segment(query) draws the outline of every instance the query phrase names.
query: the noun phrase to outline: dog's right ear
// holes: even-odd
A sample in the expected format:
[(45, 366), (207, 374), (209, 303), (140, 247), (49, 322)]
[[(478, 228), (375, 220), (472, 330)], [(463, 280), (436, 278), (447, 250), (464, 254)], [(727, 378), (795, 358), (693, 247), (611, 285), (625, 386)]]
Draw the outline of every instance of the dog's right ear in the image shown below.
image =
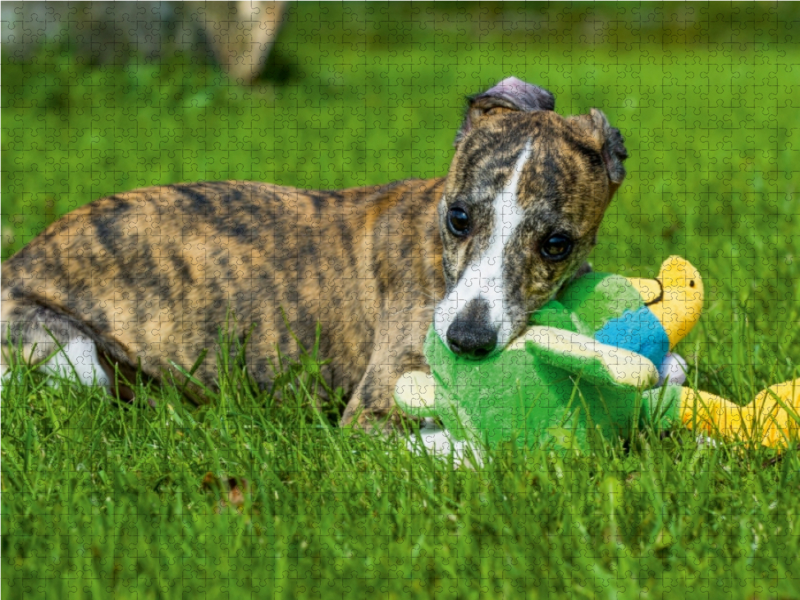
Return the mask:
[(527, 83), (515, 77), (508, 77), (487, 91), (469, 98), (469, 103), (464, 121), (455, 139), (454, 145), (458, 145), (479, 119), (484, 117), (514, 111), (531, 112), (541, 110), (554, 110), (555, 104), (555, 98), (551, 93), (543, 88)]

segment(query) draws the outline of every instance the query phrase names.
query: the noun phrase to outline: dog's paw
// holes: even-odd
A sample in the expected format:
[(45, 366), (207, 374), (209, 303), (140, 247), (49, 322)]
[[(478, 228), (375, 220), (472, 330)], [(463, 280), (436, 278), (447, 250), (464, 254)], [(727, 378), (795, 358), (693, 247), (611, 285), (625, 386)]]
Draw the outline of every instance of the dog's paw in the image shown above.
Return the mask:
[(454, 467), (481, 468), (484, 464), (483, 453), (479, 447), (467, 441), (453, 439), (447, 430), (440, 427), (431, 419), (430, 421), (426, 421), (416, 434), (412, 434), (407, 441), (407, 448), (413, 453), (420, 455), (426, 453), (439, 458), (447, 458), (452, 455)]
[(371, 435), (383, 435), (392, 437), (403, 432), (416, 431), (423, 425), (425, 419), (421, 417), (406, 414), (395, 409), (390, 412), (382, 412), (364, 411), (354, 419), (344, 425), (355, 429), (359, 429)]

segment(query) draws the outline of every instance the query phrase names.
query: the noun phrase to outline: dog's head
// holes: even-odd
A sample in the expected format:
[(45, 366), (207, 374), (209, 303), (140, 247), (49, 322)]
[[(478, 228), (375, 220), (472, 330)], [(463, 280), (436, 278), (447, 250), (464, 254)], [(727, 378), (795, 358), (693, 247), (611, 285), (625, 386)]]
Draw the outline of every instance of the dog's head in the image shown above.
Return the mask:
[(434, 329), (454, 352), (476, 359), (503, 348), (526, 327), (531, 313), (546, 303), (581, 266), (596, 243), (596, 235), (606, 209), (626, 174), (622, 162), (627, 156), (620, 131), (611, 127), (603, 113), (593, 108), (590, 114), (564, 118), (553, 112), (555, 101), (550, 92), (511, 77), (471, 99), (463, 125), (456, 139), (456, 150), (438, 208), (440, 233), (443, 241), (443, 266), (447, 293), (435, 310)]

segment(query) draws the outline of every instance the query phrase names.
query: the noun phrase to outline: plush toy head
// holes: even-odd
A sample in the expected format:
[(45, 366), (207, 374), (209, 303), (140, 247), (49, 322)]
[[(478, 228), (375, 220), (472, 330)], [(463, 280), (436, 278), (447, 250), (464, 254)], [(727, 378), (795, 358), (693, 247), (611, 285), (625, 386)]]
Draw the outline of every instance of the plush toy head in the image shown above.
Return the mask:
[(692, 329), (702, 309), (703, 287), (698, 271), (681, 257), (670, 257), (664, 262), (657, 279), (644, 280), (603, 273), (590, 273), (569, 284), (556, 299), (548, 303), (533, 316), (531, 327), (504, 350), (479, 362), (454, 355), (430, 328), (425, 344), (425, 352), (432, 375), (416, 372), (405, 374), (398, 383), (395, 397), (402, 410), (420, 416), (439, 416), (454, 439), (486, 441), (491, 445), (516, 437), (518, 443), (532, 444), (553, 439), (563, 447), (585, 447), (589, 430), (595, 429), (605, 436), (626, 435), (636, 418), (649, 410), (643, 403), (643, 391), (653, 387), (658, 379), (657, 367), (670, 349)]

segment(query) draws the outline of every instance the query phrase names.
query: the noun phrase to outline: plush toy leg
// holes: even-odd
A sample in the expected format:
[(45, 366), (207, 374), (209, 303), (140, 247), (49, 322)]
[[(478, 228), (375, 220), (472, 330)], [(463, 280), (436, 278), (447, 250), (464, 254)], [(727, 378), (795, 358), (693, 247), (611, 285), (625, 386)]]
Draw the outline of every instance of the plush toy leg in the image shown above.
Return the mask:
[(698, 430), (714, 435), (720, 435), (725, 438), (756, 442), (771, 447), (785, 447), (788, 440), (797, 440), (800, 432), (800, 379), (774, 385), (758, 394), (752, 402), (745, 406), (741, 406), (718, 396), (705, 392), (696, 393), (688, 388), (683, 388), (681, 399), (681, 420), (689, 427), (695, 426)]
[(435, 396), (435, 381), (430, 374), (419, 371), (411, 371), (402, 375), (396, 384), (394, 396), (397, 403), (403, 411), (418, 417), (432, 417), (436, 415)]

